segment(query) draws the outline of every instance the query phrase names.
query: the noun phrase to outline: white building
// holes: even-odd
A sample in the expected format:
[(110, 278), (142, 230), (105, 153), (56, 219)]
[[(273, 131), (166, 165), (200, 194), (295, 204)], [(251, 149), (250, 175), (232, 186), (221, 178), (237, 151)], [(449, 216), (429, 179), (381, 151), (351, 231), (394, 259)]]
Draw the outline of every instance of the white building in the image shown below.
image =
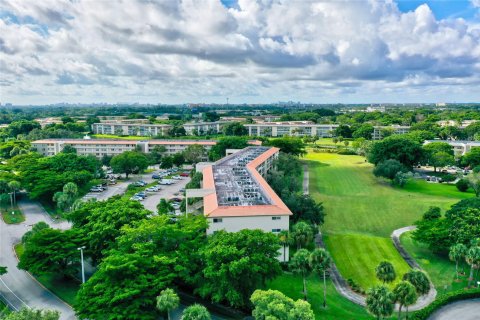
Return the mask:
[(201, 135), (205, 134), (210, 133), (214, 134), (221, 133), (224, 125), (230, 122), (231, 121), (217, 121), (213, 122), (192, 122), (184, 124), (183, 126), (188, 136), (189, 135)]
[(442, 121), (437, 121), (437, 125), (438, 124), (442, 127), (452, 126), (457, 127), (461, 129), (463, 129), (472, 124), (478, 121), (479, 120), (466, 120), (462, 121), (450, 120), (440, 120)]
[(109, 122), (96, 123), (92, 124), (92, 129), (93, 133), (98, 134), (125, 135), (152, 136), (166, 136), (172, 127), (171, 125), (163, 124), (127, 123), (120, 121), (107, 121)]
[[(279, 149), (266, 147), (249, 147), (228, 156), (203, 169), (203, 189), (208, 190), (214, 190), (214, 192), (204, 196), (204, 213), (209, 223), (207, 234), (211, 234), (222, 229), (228, 232), (235, 232), (245, 229), (258, 229), (268, 232), (278, 233), (283, 230), (289, 230), (289, 216), (293, 214), (263, 178), (272, 167), (273, 160), (278, 157)], [(282, 247), (279, 258), (280, 261), (288, 261), (288, 247), (285, 251), (285, 257)]]
[(273, 137), (290, 136), (317, 136), (321, 138), (324, 137), (332, 137), (332, 132), (340, 125), (332, 124), (316, 124), (309, 121), (289, 121), (285, 122), (268, 122), (243, 125), (248, 129), (249, 136), (269, 136)]
[(423, 144), (427, 144), (435, 142), (442, 142), (447, 143), (453, 147), (454, 153), (456, 157), (459, 157), (464, 155), (469, 152), (473, 148), (480, 148), (480, 141), (465, 141), (445, 140), (426, 140)]
[(381, 140), (383, 137), (383, 133), (388, 130), (389, 130), (394, 134), (404, 134), (409, 132), (410, 130), (410, 126), (392, 125), (390, 126), (374, 126), (374, 131), (372, 137), (373, 140)]

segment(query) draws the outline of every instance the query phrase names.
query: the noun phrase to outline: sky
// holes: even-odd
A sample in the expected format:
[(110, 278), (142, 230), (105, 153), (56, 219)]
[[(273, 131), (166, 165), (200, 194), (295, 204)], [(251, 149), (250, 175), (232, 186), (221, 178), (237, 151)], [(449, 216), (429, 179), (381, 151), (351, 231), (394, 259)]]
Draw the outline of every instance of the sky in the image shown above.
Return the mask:
[(280, 101), (298, 101), (308, 103), (351, 103), (480, 102), (480, 0), (421, 1), (411, 0), (301, 0), (117, 0), (1, 0), (0, 5), (0, 102), (17, 104), (84, 103), (225, 103), (228, 97), (230, 103), (268, 103)]

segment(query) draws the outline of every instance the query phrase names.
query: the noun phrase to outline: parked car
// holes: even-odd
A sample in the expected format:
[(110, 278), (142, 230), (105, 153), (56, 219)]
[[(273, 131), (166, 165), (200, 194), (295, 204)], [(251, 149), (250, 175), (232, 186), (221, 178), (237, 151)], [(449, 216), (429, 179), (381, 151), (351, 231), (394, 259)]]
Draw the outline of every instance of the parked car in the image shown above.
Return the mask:
[(179, 176), (184, 177), (189, 177), (189, 173), (184, 172), (179, 174), (181, 175)]
[(173, 198), (171, 198), (170, 201), (173, 202), (178, 202), (178, 203), (182, 201), (183, 200), (177, 197)]
[(144, 198), (137, 196), (133, 196), (129, 199), (135, 201), (143, 201), (144, 199)]
[(152, 177), (152, 179), (160, 179), (161, 177), (161, 176), (157, 174), (153, 174)]
[(90, 189), (90, 192), (102, 192), (104, 191), (103, 188), (93, 187)]

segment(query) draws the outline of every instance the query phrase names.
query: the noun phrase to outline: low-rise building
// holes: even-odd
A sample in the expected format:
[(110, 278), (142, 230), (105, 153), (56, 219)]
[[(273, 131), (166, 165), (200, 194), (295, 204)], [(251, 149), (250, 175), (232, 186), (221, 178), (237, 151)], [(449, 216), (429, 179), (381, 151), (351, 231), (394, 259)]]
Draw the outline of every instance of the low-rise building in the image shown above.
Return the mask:
[(96, 134), (126, 135), (149, 136), (166, 136), (172, 127), (171, 125), (163, 124), (157, 124), (135, 123), (124, 123), (125, 119), (121, 121), (112, 121), (97, 123), (92, 124), (92, 132)]
[(404, 134), (409, 132), (410, 130), (410, 126), (392, 125), (390, 126), (374, 126), (374, 131), (372, 137), (373, 140), (379, 140), (383, 139), (384, 136), (386, 131), (390, 131), (391, 134)]
[(286, 122), (268, 122), (243, 125), (248, 129), (249, 136), (269, 136), (273, 137), (290, 136), (317, 136), (321, 138), (326, 137), (333, 137), (333, 131), (340, 125), (332, 124), (318, 124), (308, 121), (290, 121)]
[(478, 121), (479, 120), (466, 120), (462, 121), (450, 120), (441, 120), (436, 123), (442, 127), (446, 127), (451, 126), (457, 127), (461, 129), (465, 129), (468, 126)]
[(435, 142), (442, 142), (447, 143), (453, 147), (454, 153), (456, 157), (459, 157), (464, 155), (469, 152), (472, 148), (480, 148), (480, 141), (466, 141), (446, 140), (426, 140), (423, 144), (427, 144)]
[(221, 133), (224, 125), (228, 123), (230, 121), (217, 121), (213, 122), (192, 122), (184, 124), (183, 126), (185, 130), (187, 135), (193, 135), (214, 134)]
[[(215, 191), (203, 197), (204, 203), (204, 214), (209, 222), (207, 234), (211, 234), (222, 229), (228, 232), (235, 232), (245, 229), (258, 229), (268, 232), (278, 233), (283, 230), (289, 230), (289, 216), (293, 214), (263, 178), (271, 170), (274, 160), (278, 157), (279, 149), (271, 147), (262, 147), (256, 146), (243, 149), (226, 157), (203, 169), (203, 189)], [(288, 261), (288, 247), (284, 252), (283, 247), (280, 251), (279, 261)]]

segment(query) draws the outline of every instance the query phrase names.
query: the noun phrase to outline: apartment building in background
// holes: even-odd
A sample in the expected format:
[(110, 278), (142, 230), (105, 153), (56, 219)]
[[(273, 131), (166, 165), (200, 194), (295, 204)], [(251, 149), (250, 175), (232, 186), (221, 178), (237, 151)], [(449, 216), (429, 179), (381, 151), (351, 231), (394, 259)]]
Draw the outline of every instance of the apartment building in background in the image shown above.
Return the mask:
[(243, 125), (248, 129), (249, 136), (269, 136), (273, 137), (290, 136), (317, 136), (321, 138), (328, 137), (332, 137), (334, 130), (340, 125), (332, 124), (318, 124), (308, 121), (286, 121), (284, 122), (267, 122), (251, 124), (247, 124)]
[(450, 120), (441, 120), (436, 123), (442, 127), (452, 126), (457, 127), (461, 129), (465, 129), (468, 126), (480, 120), (466, 120), (462, 121)]
[(133, 123), (128, 120), (123, 120), (119, 121), (108, 121), (97, 123), (92, 124), (92, 132), (95, 134), (125, 135), (144, 136), (166, 136), (172, 127), (171, 125), (163, 124), (153, 124), (134, 122)]
[[(272, 168), (274, 159), (278, 158), (279, 148), (256, 146), (243, 149), (221, 159), (211, 165), (206, 166), (203, 170), (203, 189), (215, 191), (203, 197), (204, 205), (204, 213), (209, 223), (207, 234), (211, 234), (222, 229), (228, 232), (235, 232), (245, 229), (258, 229), (268, 232), (278, 233), (283, 230), (289, 230), (289, 218), (292, 213), (279, 197), (272, 189), (265, 180), (265, 176)], [(279, 261), (288, 261), (289, 253), (287, 246), (284, 253), (283, 247), (279, 251)]]
[(440, 140), (426, 140), (423, 144), (427, 144), (435, 142), (442, 142), (447, 143), (452, 146), (454, 151), (455, 157), (459, 157), (462, 156), (471, 151), (472, 148), (480, 148), (480, 141), (472, 141)]
[(379, 140), (383, 139), (386, 131), (390, 131), (391, 134), (404, 134), (409, 132), (410, 130), (410, 126), (392, 125), (390, 126), (374, 126), (374, 131), (372, 135), (372, 139), (375, 140)]
[(209, 133), (215, 134), (220, 133), (222, 132), (223, 126), (232, 121), (216, 121), (214, 122), (193, 122), (185, 123), (183, 126), (185, 130), (187, 135), (201, 135)]

